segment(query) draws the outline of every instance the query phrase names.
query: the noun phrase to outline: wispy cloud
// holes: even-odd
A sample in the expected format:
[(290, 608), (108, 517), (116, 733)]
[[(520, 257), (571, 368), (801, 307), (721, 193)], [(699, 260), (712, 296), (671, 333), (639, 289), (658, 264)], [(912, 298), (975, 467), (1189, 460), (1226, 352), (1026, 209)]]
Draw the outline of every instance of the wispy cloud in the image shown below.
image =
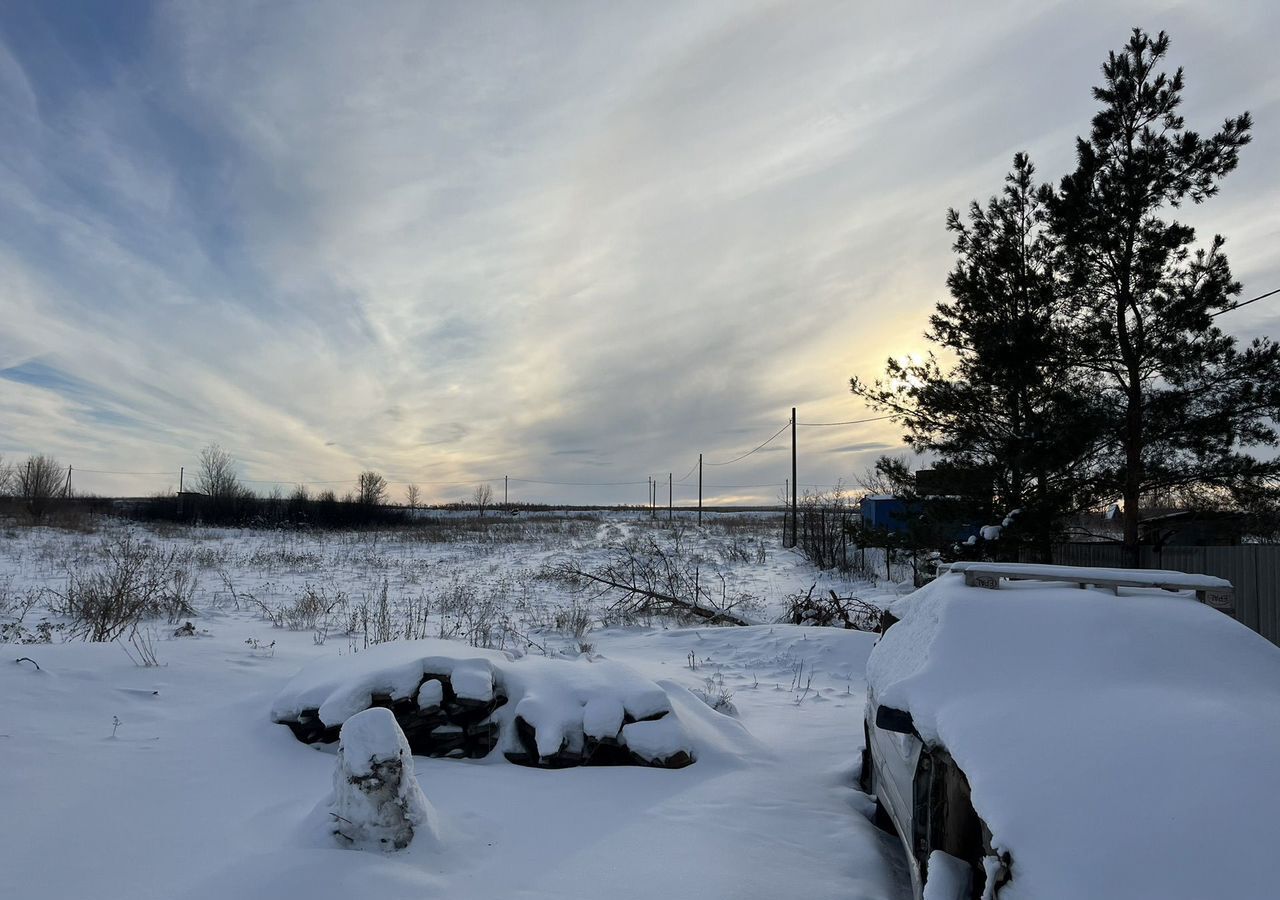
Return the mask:
[[(1071, 137), (1087, 128), (1097, 64), (1135, 21), (1170, 30), (1189, 75), (1188, 117), (1207, 126), (1246, 104), (1259, 114), (1257, 143), (1216, 201), (1187, 215), (1231, 236), (1241, 276), (1262, 288), (1280, 280), (1273, 253), (1280, 197), (1265, 155), (1280, 134), (1280, 97), (1269, 43), (1280, 16), (1269, 2), (1240, 3), (1233, 13), (1143, 4), (938, 4), (929, 10), (832, 3), (573, 4), (246, 3), (136, 7), (37, 5), (0, 11), (0, 361), (0, 453), (46, 451), (87, 468), (175, 472), (212, 439), (234, 451), (250, 478), (308, 481), (352, 477), (365, 466), (421, 482), (517, 476), (559, 481), (641, 480), (707, 459), (736, 456), (776, 430), (796, 405), (809, 420), (852, 419), (863, 413), (846, 392), (850, 374), (875, 374), (888, 354), (914, 350), (950, 263), (943, 210), (995, 191), (1012, 152), (1029, 148), (1048, 178), (1070, 165)], [(881, 422), (801, 433), (802, 483), (833, 483), (898, 445), (898, 428)], [(783, 439), (726, 471), (725, 484), (772, 483), (790, 475)], [(588, 500), (627, 499), (629, 488), (522, 486), (514, 496)], [(1244, 334), (1276, 321), (1262, 307), (1239, 319)], [(732, 489), (734, 497), (772, 499), (766, 488)]]

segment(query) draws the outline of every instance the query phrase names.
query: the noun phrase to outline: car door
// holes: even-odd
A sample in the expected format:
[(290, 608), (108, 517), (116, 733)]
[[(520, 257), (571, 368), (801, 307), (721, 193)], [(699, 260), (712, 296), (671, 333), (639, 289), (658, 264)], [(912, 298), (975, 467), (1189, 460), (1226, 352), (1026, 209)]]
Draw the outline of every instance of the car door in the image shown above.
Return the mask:
[(910, 852), (913, 833), (914, 780), (923, 744), (915, 735), (890, 732), (875, 727), (874, 723), (869, 723), (869, 736), (873, 744), (871, 758), (876, 768), (876, 792), (898, 829), (900, 836)]

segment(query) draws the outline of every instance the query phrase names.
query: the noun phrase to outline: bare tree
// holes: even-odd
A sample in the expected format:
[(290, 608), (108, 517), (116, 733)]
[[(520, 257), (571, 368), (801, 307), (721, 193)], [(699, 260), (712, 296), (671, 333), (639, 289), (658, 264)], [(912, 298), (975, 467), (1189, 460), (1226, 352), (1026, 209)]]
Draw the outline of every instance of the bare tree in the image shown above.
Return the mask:
[(13, 492), (16, 483), (15, 474), (12, 465), (6, 462), (3, 456), (0, 454), (0, 496), (6, 496)]
[(387, 490), (387, 483), (384, 477), (376, 471), (368, 470), (361, 472), (357, 480), (357, 492), (356, 499), (360, 504), (369, 506), (380, 505), (385, 501)]
[(63, 492), (64, 467), (52, 457), (41, 454), (29, 456), (24, 465), (17, 467), (16, 478), (19, 494), (25, 501), (29, 512), (37, 519), (42, 517), (52, 499)]
[(420, 503), (421, 499), (421, 493), (419, 488), (416, 484), (410, 483), (406, 489), (406, 503), (412, 509), (416, 509)]
[(493, 492), (491, 486), (487, 482), (476, 485), (471, 498), (473, 504), (478, 511), (480, 516), (483, 517), (486, 509), (492, 501)]
[(212, 498), (227, 499), (241, 496), (246, 490), (241, 484), (235, 470), (236, 462), (233, 456), (215, 443), (211, 443), (201, 451), (195, 482), (198, 491)]

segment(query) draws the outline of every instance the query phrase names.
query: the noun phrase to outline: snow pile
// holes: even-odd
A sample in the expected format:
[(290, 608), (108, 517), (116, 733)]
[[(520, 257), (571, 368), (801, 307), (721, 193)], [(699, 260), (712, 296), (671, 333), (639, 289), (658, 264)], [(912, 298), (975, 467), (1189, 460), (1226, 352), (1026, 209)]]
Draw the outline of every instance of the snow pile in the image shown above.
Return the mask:
[(661, 719), (631, 722), (621, 729), (621, 740), (630, 750), (644, 758), (653, 759), (668, 759), (681, 754), (692, 755), (692, 747), (679, 722), (672, 715)]
[(970, 896), (972, 881), (972, 870), (967, 862), (942, 851), (935, 850), (930, 853), (928, 861), (928, 881), (924, 889), (923, 900), (953, 900)]
[[(510, 762), (547, 767), (627, 763), (676, 769), (695, 761), (694, 749), (663, 688), (619, 663), (602, 659), (516, 658), (501, 652), (470, 648), (454, 642), (425, 640), (384, 644), (357, 654), (312, 664), (293, 678), (273, 703), (272, 720), (289, 725), (301, 741), (334, 741), (337, 729), (358, 712), (372, 707), (386, 707), (402, 725), (412, 751), (423, 755), (484, 757), (499, 743)], [(635, 728), (660, 722), (662, 727)]]
[(991, 830), (994, 847), (1011, 855), (1013, 876), (1001, 898), (1183, 898), (1268, 896), (1280, 882), (1280, 857), (1274, 850), (1274, 798), (1280, 795), (1280, 770), (1265, 761), (1280, 758), (1280, 650), (1229, 617), (1185, 595), (1138, 587), (1107, 590), (1018, 581), (994, 590), (967, 587), (955, 572), (896, 602), (891, 609), (901, 620), (887, 631), (869, 658), (866, 679), (876, 703), (908, 710), (923, 741), (946, 747), (968, 777), (974, 807)]
[(409, 746), (392, 713), (387, 709), (371, 708), (354, 715), (342, 725), (329, 810), (334, 821), (333, 833), (348, 846), (360, 849), (403, 849), (424, 832), (435, 840), (434, 812), (417, 782)]

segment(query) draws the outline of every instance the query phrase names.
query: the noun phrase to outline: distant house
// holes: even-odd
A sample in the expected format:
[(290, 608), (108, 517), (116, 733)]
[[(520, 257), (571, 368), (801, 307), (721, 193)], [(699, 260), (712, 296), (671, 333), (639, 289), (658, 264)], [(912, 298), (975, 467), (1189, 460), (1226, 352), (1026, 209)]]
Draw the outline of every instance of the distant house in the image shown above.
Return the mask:
[(1226, 511), (1189, 509), (1175, 511), (1146, 517), (1140, 524), (1143, 542), (1159, 547), (1196, 546), (1233, 546), (1240, 545), (1248, 527), (1247, 517), (1240, 513)]

